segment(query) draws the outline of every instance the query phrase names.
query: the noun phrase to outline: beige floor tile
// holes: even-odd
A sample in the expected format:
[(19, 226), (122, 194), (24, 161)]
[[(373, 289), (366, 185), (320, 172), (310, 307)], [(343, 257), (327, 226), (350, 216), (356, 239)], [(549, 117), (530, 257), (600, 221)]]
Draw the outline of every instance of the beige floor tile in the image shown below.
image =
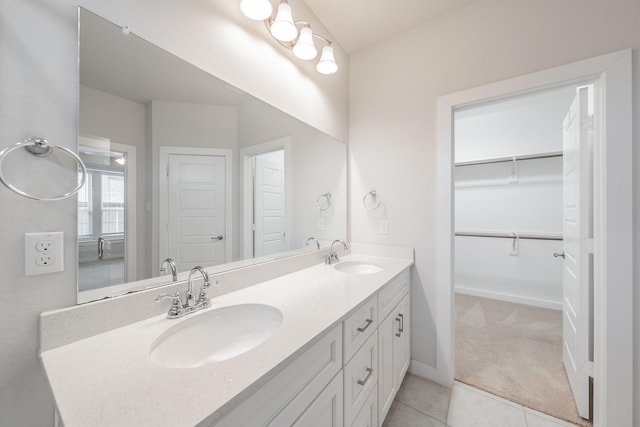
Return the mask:
[(573, 427), (577, 425), (564, 421), (551, 416), (528, 408), (524, 408), (525, 416), (527, 423), (527, 427)]
[(408, 374), (405, 378), (395, 399), (416, 410), (432, 417), (445, 423), (449, 405), (450, 390), (446, 387), (440, 385), (436, 383), (417, 376)]
[(447, 425), (451, 427), (527, 427), (523, 408), (519, 405), (507, 401), (499, 398), (495, 398), (488, 394), (456, 382), (453, 387), (447, 420)]
[(396, 400), (392, 405), (386, 418), (383, 424), (383, 427), (445, 427), (444, 423), (420, 412)]

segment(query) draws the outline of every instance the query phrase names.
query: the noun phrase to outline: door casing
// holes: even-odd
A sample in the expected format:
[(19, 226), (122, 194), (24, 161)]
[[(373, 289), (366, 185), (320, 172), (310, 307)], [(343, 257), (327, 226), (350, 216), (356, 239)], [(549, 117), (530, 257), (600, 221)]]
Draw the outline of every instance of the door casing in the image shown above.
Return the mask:
[(573, 63), (444, 96), (438, 98), (436, 175), (437, 179), (436, 194), (436, 282), (438, 306), (436, 317), (437, 346), (435, 367), (413, 361), (411, 371), (451, 387), (454, 377), (454, 312), (453, 261), (454, 248), (453, 189), (453, 137), (454, 111), (458, 108), (569, 84), (594, 81), (596, 89), (594, 155), (594, 414), (594, 426), (633, 425), (633, 285), (632, 96), (632, 49), (626, 49)]

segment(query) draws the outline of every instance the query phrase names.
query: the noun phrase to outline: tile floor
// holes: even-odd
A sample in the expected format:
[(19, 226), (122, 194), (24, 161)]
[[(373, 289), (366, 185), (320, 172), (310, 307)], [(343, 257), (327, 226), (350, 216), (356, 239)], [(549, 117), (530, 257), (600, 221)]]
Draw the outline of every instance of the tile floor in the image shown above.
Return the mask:
[(575, 425), (527, 408), (456, 381), (451, 390), (445, 387), (413, 375), (407, 374), (382, 427), (563, 427)]

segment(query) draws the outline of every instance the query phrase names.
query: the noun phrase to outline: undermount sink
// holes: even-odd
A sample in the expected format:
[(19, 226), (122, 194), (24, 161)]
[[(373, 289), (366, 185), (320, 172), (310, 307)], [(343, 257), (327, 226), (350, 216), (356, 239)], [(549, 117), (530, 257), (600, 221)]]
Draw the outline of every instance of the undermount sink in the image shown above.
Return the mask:
[(172, 368), (191, 368), (227, 360), (249, 351), (265, 341), (279, 328), (283, 319), (282, 313), (277, 309), (271, 306), (260, 304), (242, 304), (221, 308), (195, 315), (182, 321), (161, 334), (151, 345), (149, 355), (152, 361), (162, 366)]
[(370, 263), (358, 261), (345, 261), (335, 265), (335, 269), (342, 272), (346, 273), (355, 274), (370, 274), (380, 272), (384, 270), (384, 268), (378, 265)]

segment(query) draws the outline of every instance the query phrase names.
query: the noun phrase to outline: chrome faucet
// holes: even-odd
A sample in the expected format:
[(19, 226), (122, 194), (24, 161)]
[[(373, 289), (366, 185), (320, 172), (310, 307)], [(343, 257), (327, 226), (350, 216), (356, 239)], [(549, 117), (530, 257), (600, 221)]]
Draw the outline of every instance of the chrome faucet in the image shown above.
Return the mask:
[(347, 245), (344, 241), (340, 240), (334, 240), (330, 246), (330, 250), (325, 259), (325, 264), (330, 265), (334, 264), (340, 261), (336, 251), (333, 248), (334, 244), (338, 243), (342, 243), (344, 250), (348, 249)]
[[(171, 305), (167, 314), (167, 318), (172, 319), (179, 318), (187, 314), (192, 313), (207, 308), (211, 306), (211, 300), (207, 294), (206, 290), (210, 288), (212, 284), (209, 279), (208, 274), (204, 268), (197, 266), (190, 271), (188, 279), (188, 286), (184, 302), (179, 293), (171, 294), (161, 294), (154, 300), (158, 302), (166, 298), (172, 299)], [(203, 283), (200, 289), (199, 294), (197, 299), (195, 299), (194, 288), (194, 280), (193, 275), (199, 273), (203, 279)], [(214, 280), (213, 285), (217, 285), (218, 281)]]
[(171, 258), (166, 258), (163, 262), (160, 269), (160, 272), (165, 273), (167, 270), (167, 265), (169, 266), (172, 274), (172, 278), (174, 282), (177, 281), (177, 268), (175, 263), (173, 259)]
[(305, 243), (305, 247), (309, 246), (309, 244), (311, 241), (315, 241), (317, 249), (318, 251), (320, 248), (320, 244), (317, 238), (313, 237), (309, 237), (306, 241)]

